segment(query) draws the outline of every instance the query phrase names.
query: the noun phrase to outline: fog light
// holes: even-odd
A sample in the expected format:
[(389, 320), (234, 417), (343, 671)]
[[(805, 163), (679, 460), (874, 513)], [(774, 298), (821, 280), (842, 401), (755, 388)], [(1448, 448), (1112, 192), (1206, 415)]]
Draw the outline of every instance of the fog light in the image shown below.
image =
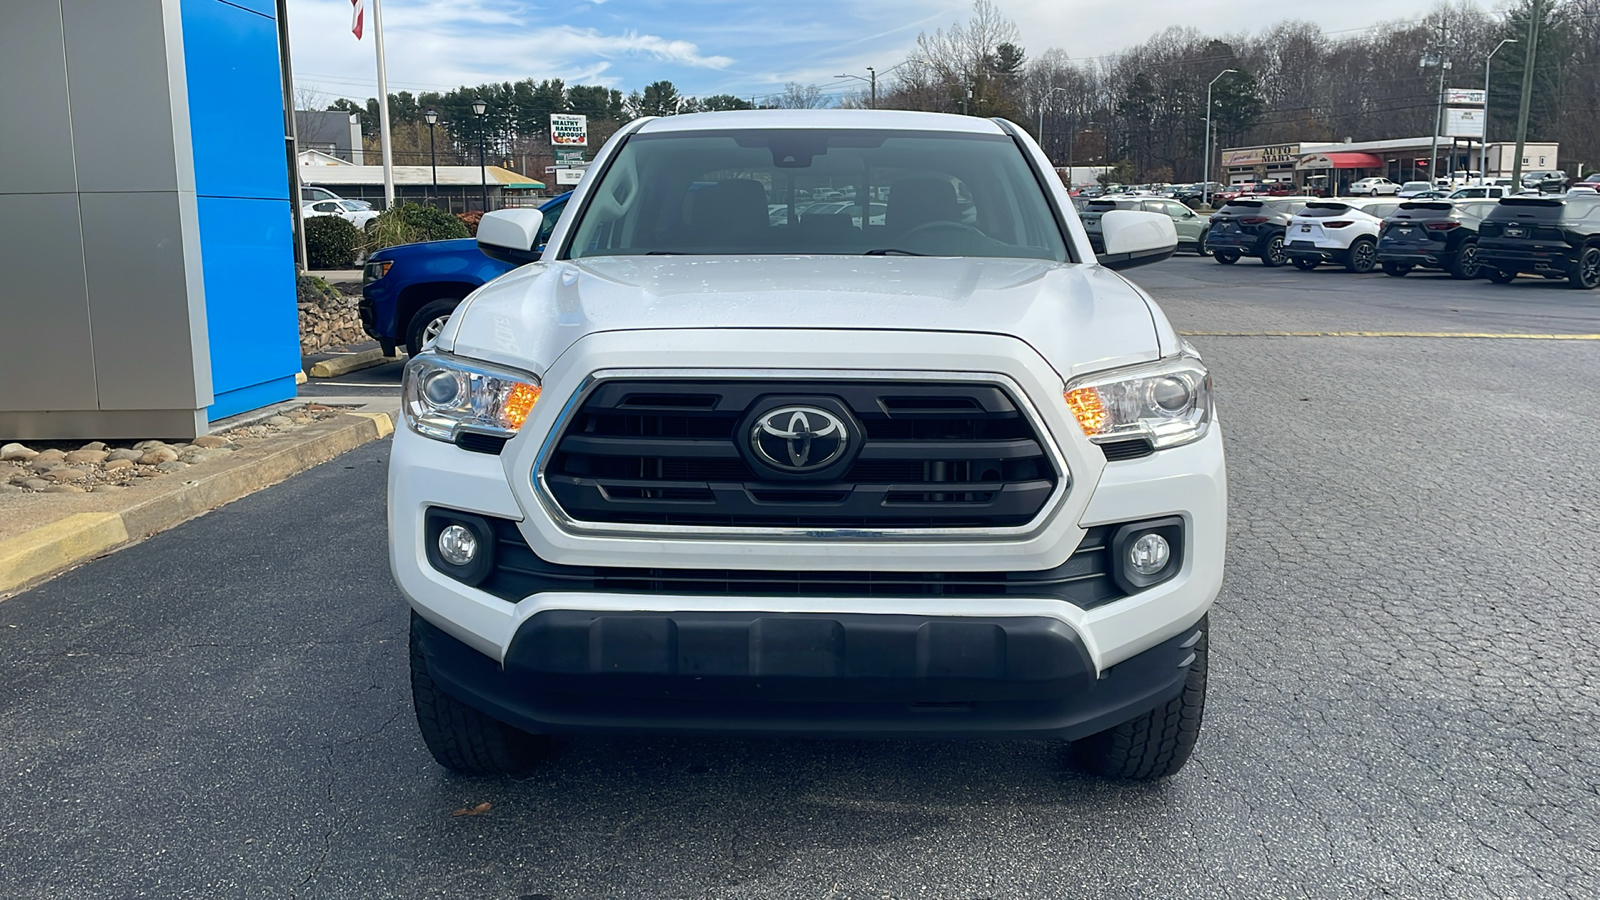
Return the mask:
[(1167, 540), (1158, 533), (1146, 533), (1137, 538), (1128, 548), (1128, 563), (1133, 570), (1142, 576), (1154, 576), (1165, 568), (1171, 556), (1171, 548)]
[[(441, 559), (454, 566), (467, 566), (475, 560), (478, 552), (478, 541), (472, 531), (460, 524), (451, 524), (442, 529), (438, 538), (438, 548)], [(1165, 550), (1162, 557), (1165, 559)]]

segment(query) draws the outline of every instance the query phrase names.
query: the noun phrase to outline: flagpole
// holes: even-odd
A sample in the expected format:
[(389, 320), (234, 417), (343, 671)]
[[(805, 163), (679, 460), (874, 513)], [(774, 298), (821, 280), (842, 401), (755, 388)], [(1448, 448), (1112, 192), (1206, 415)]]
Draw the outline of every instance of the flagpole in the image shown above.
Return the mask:
[(371, 0), (376, 51), (379, 103), (379, 119), (385, 202), (385, 209), (393, 208), (395, 200), (390, 122), (383, 38), (382, 33), (380, 0)]

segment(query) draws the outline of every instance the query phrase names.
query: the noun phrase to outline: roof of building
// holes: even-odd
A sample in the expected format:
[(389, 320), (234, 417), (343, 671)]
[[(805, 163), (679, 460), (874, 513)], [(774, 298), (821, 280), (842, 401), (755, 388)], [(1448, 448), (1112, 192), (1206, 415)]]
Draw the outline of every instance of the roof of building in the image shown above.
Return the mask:
[[(381, 185), (383, 181), (383, 167), (370, 165), (301, 165), (301, 181), (306, 184), (323, 185)], [(483, 175), (478, 166), (441, 165), (437, 167), (437, 184), (452, 186), (476, 186), (482, 183)], [(498, 166), (485, 167), (490, 184), (511, 189), (541, 189), (547, 186), (543, 182)], [(433, 170), (430, 166), (396, 165), (393, 169), (394, 183), (398, 185), (430, 185), (435, 183)]]

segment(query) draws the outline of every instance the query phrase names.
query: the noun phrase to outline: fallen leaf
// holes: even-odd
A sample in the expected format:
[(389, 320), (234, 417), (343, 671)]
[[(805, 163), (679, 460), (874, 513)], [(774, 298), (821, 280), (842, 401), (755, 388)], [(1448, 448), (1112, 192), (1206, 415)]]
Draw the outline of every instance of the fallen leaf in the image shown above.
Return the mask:
[(492, 804), (488, 802), (482, 802), (473, 807), (457, 809), (452, 813), (452, 817), (476, 816), (484, 813), (492, 809)]

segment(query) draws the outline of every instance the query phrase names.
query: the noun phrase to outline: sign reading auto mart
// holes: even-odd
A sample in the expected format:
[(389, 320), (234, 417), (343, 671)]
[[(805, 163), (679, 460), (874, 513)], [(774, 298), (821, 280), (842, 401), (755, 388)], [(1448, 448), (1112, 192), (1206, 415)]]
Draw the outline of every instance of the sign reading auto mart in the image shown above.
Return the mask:
[(1223, 166), (1228, 167), (1291, 163), (1300, 155), (1300, 145), (1296, 143), (1241, 150), (1223, 151), (1221, 162)]

